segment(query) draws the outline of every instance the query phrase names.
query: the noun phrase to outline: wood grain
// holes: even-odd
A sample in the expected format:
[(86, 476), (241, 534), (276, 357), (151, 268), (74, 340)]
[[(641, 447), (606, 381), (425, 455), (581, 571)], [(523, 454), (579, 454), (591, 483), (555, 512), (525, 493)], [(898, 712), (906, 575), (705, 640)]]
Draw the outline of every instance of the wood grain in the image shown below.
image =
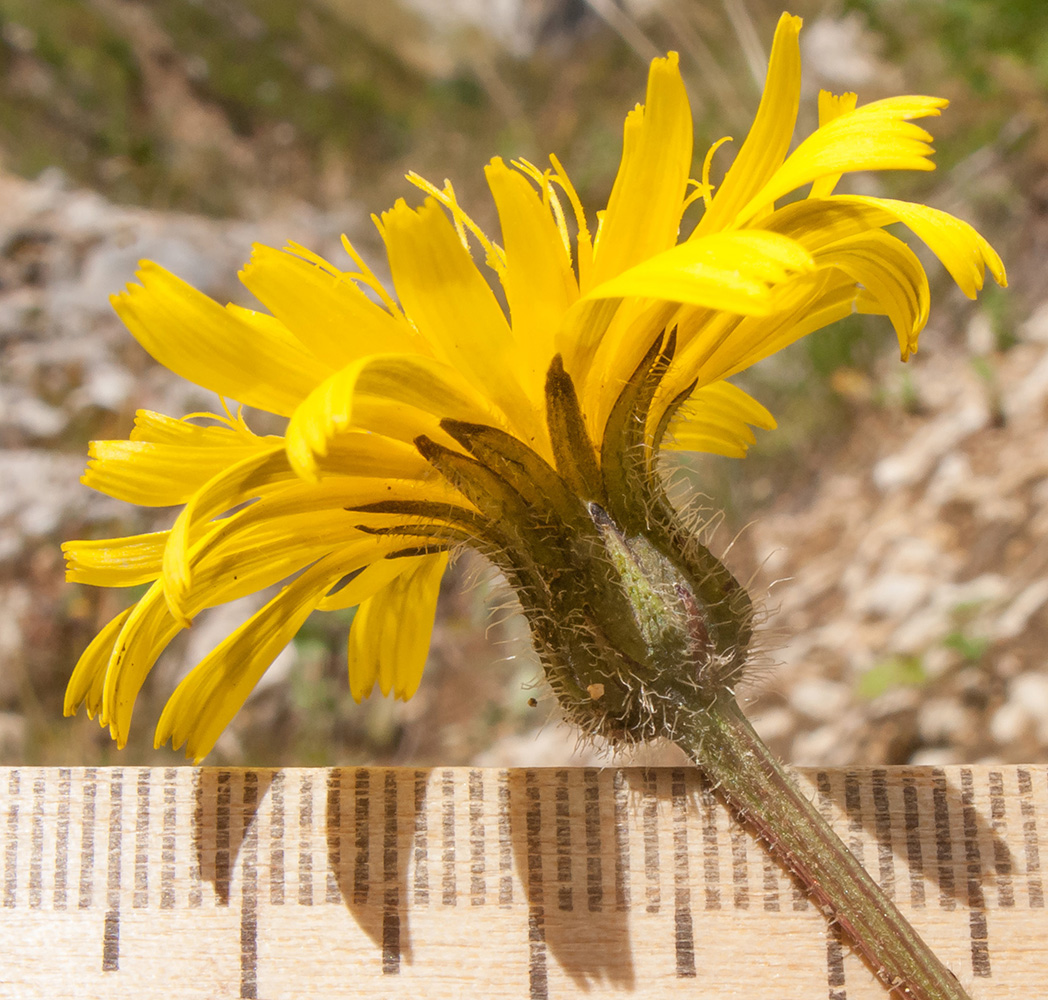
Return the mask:
[[(550, 998), (592, 996), (877, 1000), (887, 995), (814, 907), (688, 769), (407, 769), (27, 768), (0, 769), (0, 997), (385, 997)], [(800, 776), (836, 828), (977, 1000), (1040, 997), (1048, 977), (1048, 931), (1040, 841), (1048, 835), (1048, 768), (981, 767), (803, 770)]]

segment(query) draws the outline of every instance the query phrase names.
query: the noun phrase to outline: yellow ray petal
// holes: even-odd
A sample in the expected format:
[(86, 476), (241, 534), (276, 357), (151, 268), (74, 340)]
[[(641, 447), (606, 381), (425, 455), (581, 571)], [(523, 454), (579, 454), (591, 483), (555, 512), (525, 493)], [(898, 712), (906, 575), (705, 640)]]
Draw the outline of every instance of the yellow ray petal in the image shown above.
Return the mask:
[(740, 151), (695, 230), (694, 236), (703, 236), (732, 225), (740, 209), (772, 176), (782, 164), (790, 145), (799, 107), (801, 76), (801, 64), (798, 37), (803, 19), (783, 13), (779, 20), (774, 37), (763, 95), (753, 124)]
[(158, 581), (152, 585), (130, 612), (115, 640), (111, 657), (106, 668), (102, 695), (100, 721), (109, 726), (112, 737), (122, 749), (126, 744), (135, 702), (142, 686), (157, 658), (182, 627), (171, 615), (164, 597), (162, 584)]
[[(403, 516), (361, 514), (353, 508), (382, 501), (434, 502), (468, 507), (468, 503), (446, 482), (357, 480), (348, 478), (296, 485), (269, 496), (228, 517), (198, 527), (178, 579), (164, 581), (168, 604), (183, 623), (205, 608), (231, 601), (287, 578), (315, 560), (344, 545), (363, 544), (360, 524), (386, 525), (391, 519), (401, 524)], [(428, 544), (430, 537), (412, 538), (409, 532), (396, 535), (371, 536), (375, 559), (382, 559), (387, 552), (413, 544)]]
[(854, 311), (855, 284), (845, 276), (824, 271), (803, 279), (785, 295), (781, 310), (767, 317), (732, 317), (714, 313), (704, 328), (694, 333), (686, 348), (678, 352), (663, 381), (651, 419), (656, 426), (661, 416), (660, 407), (665, 407), (694, 381), (703, 386), (732, 376), (774, 353), (796, 340)]
[(566, 315), (555, 340), (556, 352), (562, 354), (565, 370), (579, 384), (589, 376), (597, 352), (623, 304), (619, 299), (584, 299), (579, 300)]
[(93, 718), (102, 710), (102, 700), (106, 671), (112, 655), (114, 645), (133, 609), (129, 608), (116, 616), (100, 630), (79, 659), (67, 685), (64, 703), (64, 715), (69, 716), (75, 715), (81, 704), (85, 704), (89, 718)]
[(294, 479), (286, 454), (279, 440), (270, 449), (236, 464), (216, 475), (194, 494), (179, 514), (171, 530), (164, 555), (163, 566), (164, 585), (172, 611), (183, 627), (188, 627), (190, 620), (183, 607), (184, 597), (189, 588), (188, 551), (201, 526), (214, 517), (240, 504), (263, 495)]
[(851, 238), (816, 252), (815, 257), (819, 265), (838, 269), (865, 288), (873, 306), (865, 311), (874, 311), (888, 316), (897, 334), (902, 361), (906, 361), (917, 348), (917, 337), (926, 322), (930, 305), (930, 293), (926, 274), (918, 258), (902, 241), (880, 230), (872, 230), (865, 234)]
[(912, 123), (911, 119), (937, 115), (948, 102), (937, 97), (907, 96), (880, 100), (840, 115), (821, 127), (801, 143), (768, 181), (738, 212), (734, 222), (741, 225), (772, 204), (777, 199), (817, 179), (855, 171), (896, 169), (933, 170), (931, 136), (922, 128)]
[(687, 406), (692, 407), (695, 412), (717, 416), (726, 420), (733, 419), (758, 428), (768, 430), (776, 428), (777, 424), (771, 412), (757, 400), (739, 387), (727, 381), (718, 381), (696, 391), (689, 400)]
[[(121, 748), (126, 742), (136, 698), (155, 661), (182, 627), (170, 612), (160, 580), (151, 587), (139, 602), (114, 624), (88, 648), (76, 672), (77, 684), (71, 687), (67, 703), (74, 708), (86, 696), (90, 708), (99, 707), (102, 723), (108, 726)], [(302, 518), (294, 531), (275, 532), (269, 537), (256, 536), (248, 549), (241, 545), (234, 560), (223, 559), (224, 553), (210, 553), (216, 557), (196, 568), (195, 580), (201, 585), (189, 596), (186, 611), (190, 617), (209, 607), (265, 588), (329, 552), (341, 539), (329, 536), (311, 546), (303, 542)], [(350, 531), (357, 555), (349, 573), (405, 544), (403, 538), (377, 537)], [(325, 527), (316, 514), (308, 515), (314, 526)]]
[(358, 702), (369, 695), (376, 681), (384, 695), (393, 693), (396, 698), (407, 700), (417, 691), (428, 652), (441, 580), (448, 558), (446, 552), (418, 557), (414, 567), (396, 577), (389, 585), (361, 604), (354, 618), (350, 633), (348, 654), (350, 691)]
[(495, 159), (484, 170), (499, 213), (506, 259), (502, 280), (512, 320), (513, 335), (519, 347), (524, 367), (519, 373), (531, 398), (541, 398), (547, 370), (554, 353), (554, 338), (566, 312), (579, 295), (568, 253), (552, 214), (532, 185), (520, 172), (510, 169), (499, 159)]
[(296, 406), (331, 370), (303, 347), (274, 320), (242, 309), (227, 309), (152, 262), (143, 262), (136, 276), (141, 284), (130, 284), (124, 292), (111, 298), (112, 305), (134, 337), (158, 362), (191, 382), (246, 404), (287, 416)]
[(361, 532), (356, 523), (378, 519), (357, 516), (339, 517), (345, 511), (327, 511), (275, 519), (252, 526), (252, 530), (225, 532), (212, 542), (210, 536), (190, 553), (192, 589), (185, 595), (186, 614), (191, 617), (210, 607), (236, 600), (287, 579), (307, 566), (340, 548), (351, 545), (371, 552), (370, 560), (381, 560), (390, 552), (414, 543), (425, 544), (433, 540), (428, 538), (418, 539), (403, 535), (377, 535)]
[[(486, 423), (505, 424), (505, 419), (494, 412), (484, 395), (475, 389), (448, 363), (421, 356), (376, 354), (359, 360), (326, 380), (295, 412), (287, 428), (286, 438), (288, 459), (300, 476), (315, 478), (321, 469), (318, 457), (326, 456), (340, 436), (355, 428), (373, 431), (378, 435), (401, 436), (409, 442), (420, 434), (440, 435), (439, 422), (444, 417)], [(398, 420), (391, 408), (400, 411)]]
[(884, 213), (911, 229), (939, 259), (965, 295), (973, 299), (982, 287), (987, 267), (999, 285), (1006, 286), (1007, 278), (1003, 262), (989, 243), (969, 224), (945, 212), (923, 205), (896, 200), (856, 195), (836, 195), (826, 201), (863, 207)]
[(737, 329), (738, 343), (727, 342), (712, 355), (704, 369), (705, 377), (722, 379), (731, 377), (785, 348), (790, 344), (855, 312), (855, 285), (849, 284), (831, 288), (821, 295), (814, 296), (808, 304), (769, 318), (744, 318)]
[(401, 557), (393, 559), (382, 559), (365, 568), (356, 576), (342, 587), (322, 599), (316, 608), (323, 611), (344, 610), (358, 605), (372, 597), (402, 574), (415, 566), (414, 557)]
[(628, 114), (625, 124), (622, 159), (601, 224), (589, 280), (592, 286), (611, 279), (630, 267), (675, 244), (691, 166), (693, 134), (690, 106), (679, 71), (677, 53), (671, 53), (665, 58), (653, 60), (649, 72), (646, 101)]
[(157, 748), (170, 740), (176, 749), (186, 743), (186, 756), (198, 762), (207, 754), (276, 656), (294, 636), (326, 591), (343, 576), (367, 564), (373, 556), (372, 540), (364, 539), (360, 546), (351, 546), (331, 554), (306, 570), (250, 619), (230, 635), (183, 679), (167, 703), (158, 724), (155, 740)]
[[(225, 427), (201, 426), (168, 418), (169, 424), (161, 425), (152, 418), (160, 416), (140, 411), (135, 430), (128, 441), (94, 441), (89, 444), (89, 463), (81, 481), (93, 489), (126, 502), (147, 506), (166, 506), (184, 503), (211, 478), (230, 466), (256, 455), (272, 452), (281, 439), (272, 436), (258, 437)], [(172, 425), (178, 425), (183, 429), (177, 432)], [(147, 437), (161, 437), (160, 442)]]
[(599, 343), (588, 370), (576, 364), (575, 380), (579, 389), (580, 401), (592, 441), (602, 441), (607, 419), (621, 391), (656, 338), (670, 325), (680, 308), (676, 303), (645, 299), (625, 299), (620, 302)]
[[(351, 429), (339, 432), (327, 440), (327, 451), (322, 455), (314, 454), (316, 469), (320, 475), (348, 475), (378, 479), (432, 479), (435, 475), (432, 466), (422, 458), (413, 444), (382, 433)], [(372, 426), (391, 429), (391, 424), (380, 417), (366, 421)]]
[[(180, 419), (150, 410), (142, 409), (136, 411), (134, 425), (128, 438), (133, 441), (188, 447), (232, 448), (239, 445), (246, 449), (256, 447), (260, 438), (253, 433), (241, 417), (232, 418), (229, 414), (199, 413), (187, 416)], [(198, 424), (197, 420), (208, 420)]]
[(516, 376), (522, 358), (501, 308), (440, 205), (430, 197), (417, 212), (402, 200), (382, 216), (381, 234), (386, 245), (393, 280), (400, 302), (436, 355), (504, 412), (518, 432), (533, 433), (536, 420), (535, 404), (527, 398)]
[[(208, 532), (190, 549), (179, 592), (167, 596), (184, 615), (198, 608), (225, 602), (284, 578), (331, 551), (361, 539), (360, 524), (403, 523), (403, 516), (361, 514), (355, 508), (378, 502), (428, 502), (469, 507), (468, 502), (444, 481), (381, 481), (346, 477), (315, 484), (298, 484), (264, 498), (229, 517), (212, 523)], [(412, 544), (411, 537), (374, 536), (375, 559), (381, 559), (386, 552)]]
[(304, 259), (291, 250), (282, 251), (256, 244), (250, 261), (240, 273), (241, 281), (315, 356), (323, 360), (330, 370), (338, 369), (381, 345), (384, 351), (414, 353), (426, 348), (403, 318), (393, 316), (366, 296), (351, 278), (326, 262), (321, 265)]
[(654, 256), (592, 290), (583, 299), (641, 296), (691, 304), (740, 314), (765, 315), (775, 308), (774, 287), (812, 269), (811, 255), (798, 242), (778, 234), (753, 229), (713, 234), (681, 244)]
[[(850, 200), (850, 196), (835, 196), (824, 199), (812, 198), (799, 200), (785, 205), (764, 218), (761, 224), (762, 228), (787, 235), (801, 244), (811, 253), (823, 247), (889, 225), (897, 220), (888, 212), (877, 208), (872, 204), (859, 204)], [(870, 199), (875, 202), (881, 199)]]
[(692, 450), (734, 457), (744, 457), (748, 448), (756, 439), (750, 426), (772, 430), (777, 425), (770, 412), (756, 400), (738, 387), (723, 380), (699, 389), (684, 403), (669, 423), (662, 446), (674, 450)]
[[(818, 102), (819, 126), (821, 127), (843, 114), (855, 109), (858, 95), (850, 92), (837, 96), (826, 90), (820, 90)], [(813, 182), (809, 197), (816, 198), (826, 197), (831, 195), (842, 174), (833, 174), (818, 178)]]
[(169, 532), (161, 531), (120, 538), (63, 542), (62, 550), (66, 558), (66, 580), (98, 586), (127, 587), (153, 582), (160, 574), (164, 548)]

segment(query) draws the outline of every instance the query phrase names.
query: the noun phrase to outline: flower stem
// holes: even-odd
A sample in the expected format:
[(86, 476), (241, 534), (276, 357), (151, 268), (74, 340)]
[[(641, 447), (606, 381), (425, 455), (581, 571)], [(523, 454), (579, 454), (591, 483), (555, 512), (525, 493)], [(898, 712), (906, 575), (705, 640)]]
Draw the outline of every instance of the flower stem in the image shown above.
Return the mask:
[(910, 1000), (971, 1000), (969, 995), (860, 864), (753, 729), (732, 696), (726, 696), (717, 701), (692, 732), (676, 734), (676, 741), (711, 781), (719, 796), (748, 822), (773, 856), (798, 878), (816, 904), (836, 920), (857, 951), (889, 989)]

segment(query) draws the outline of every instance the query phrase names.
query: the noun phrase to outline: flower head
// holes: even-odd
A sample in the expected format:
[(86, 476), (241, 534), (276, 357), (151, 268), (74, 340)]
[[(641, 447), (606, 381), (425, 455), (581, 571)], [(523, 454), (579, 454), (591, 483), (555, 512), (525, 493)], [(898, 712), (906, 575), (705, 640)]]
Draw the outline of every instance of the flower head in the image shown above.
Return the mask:
[[(645, 102), (627, 115), (622, 160), (607, 206), (592, 229), (563, 166), (493, 160), (485, 170), (502, 229), (500, 242), (480, 231), (452, 191), (409, 176), (428, 196), (417, 210), (401, 200), (375, 221), (387, 250), (393, 288), (387, 291), (348, 241), (345, 270), (292, 243), (282, 251), (257, 245), (240, 278), (268, 311), (221, 306), (153, 263), (112, 304), (137, 340), (168, 369), (224, 397), (289, 418), (284, 436), (256, 436), (238, 413), (172, 418), (143, 410), (128, 441), (94, 441), (84, 483), (129, 503), (183, 507), (169, 532), (66, 544), (70, 580), (105, 586), (150, 585), (142, 599), (107, 625), (85, 651), (68, 685), (66, 713), (84, 704), (124, 744), (138, 691), (163, 648), (204, 609), (286, 581), (281, 591), (180, 681), (160, 720), (156, 736), (203, 758), (272, 661), (313, 611), (357, 607), (349, 638), (349, 688), (359, 700), (374, 688), (408, 699), (419, 685), (448, 551), (465, 543), (490, 556), (517, 590), (551, 682), (568, 712), (611, 738), (640, 738), (665, 729), (687, 690), (730, 684), (741, 669), (750, 632), (749, 600), (730, 575), (678, 522), (655, 469), (662, 447), (744, 456), (755, 428), (775, 426), (767, 409), (726, 380), (754, 363), (855, 310), (889, 317), (905, 360), (915, 349), (930, 306), (927, 276), (915, 253), (885, 227), (900, 222), (927, 244), (966, 294), (974, 298), (987, 269), (1003, 285), (1004, 269), (990, 245), (966, 223), (925, 205), (833, 192), (841, 174), (861, 170), (932, 169), (930, 137), (914, 120), (939, 114), (945, 100), (909, 96), (857, 106), (855, 95), (820, 95), (818, 129), (789, 153), (800, 93), (799, 18), (783, 15), (775, 35), (765, 90), (752, 128), (719, 187), (710, 184), (711, 149), (698, 181), (692, 181), (692, 118), (674, 53), (652, 63)], [(698, 200), (705, 211), (682, 239), (682, 216)], [(808, 184), (806, 196), (777, 205)], [(493, 273), (507, 308), (488, 284)]]

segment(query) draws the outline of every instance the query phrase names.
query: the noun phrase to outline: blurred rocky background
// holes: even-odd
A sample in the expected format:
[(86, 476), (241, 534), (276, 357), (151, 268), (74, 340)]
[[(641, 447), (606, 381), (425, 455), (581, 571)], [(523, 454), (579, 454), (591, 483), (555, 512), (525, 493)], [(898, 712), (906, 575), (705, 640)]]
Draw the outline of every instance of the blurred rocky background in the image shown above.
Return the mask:
[[(648, 59), (677, 48), (696, 112), (697, 158), (722, 134), (743, 135), (755, 110), (778, 5), (764, 0), (300, 0), (0, 0), (0, 763), (168, 762), (174, 757), (151, 748), (152, 726), (176, 679), (254, 606), (215, 609), (163, 658), (138, 703), (132, 746), (118, 754), (94, 721), (60, 718), (64, 683), (83, 646), (132, 595), (64, 584), (59, 542), (166, 527), (171, 511), (132, 511), (79, 485), (89, 439), (125, 436), (139, 406), (179, 415), (217, 402), (158, 368), (114, 319), (106, 298), (131, 279), (138, 259), (153, 258), (221, 300), (248, 301), (235, 276), (252, 243), (296, 240), (334, 257), (343, 231), (380, 266), (380, 247), (367, 216), (410, 192), (404, 172), (447, 178), (483, 224), (493, 220), (481, 170), (491, 155), (562, 158), (591, 210), (605, 200), (618, 161), (623, 113), (642, 97)], [(925, 200), (976, 223), (1005, 257), (1012, 287), (969, 304), (932, 260), (933, 312), (916, 359), (900, 366), (889, 325), (853, 318), (760, 365), (743, 382), (781, 421), (744, 462), (690, 457), (677, 473), (691, 505), (716, 510), (714, 543), (768, 607), (758, 664), (743, 693), (760, 730), (795, 764), (1048, 760), (1048, 345), (1048, 8), (1038, 0), (804, 0), (792, 8), (806, 17), (804, 131), (814, 126), (817, 89), (857, 90), (862, 101), (905, 91), (949, 96), (953, 107), (934, 123), (939, 169), (931, 174), (849, 178), (852, 189)], [(449, 576), (424, 683), (411, 703), (352, 703), (344, 676), (345, 615), (313, 616), (218, 746), (210, 762), (263, 764), (412, 763), (542, 764), (594, 758), (559, 722), (503, 588), (479, 560), (465, 557)], [(672, 761), (672, 750), (652, 748), (643, 760)]]

